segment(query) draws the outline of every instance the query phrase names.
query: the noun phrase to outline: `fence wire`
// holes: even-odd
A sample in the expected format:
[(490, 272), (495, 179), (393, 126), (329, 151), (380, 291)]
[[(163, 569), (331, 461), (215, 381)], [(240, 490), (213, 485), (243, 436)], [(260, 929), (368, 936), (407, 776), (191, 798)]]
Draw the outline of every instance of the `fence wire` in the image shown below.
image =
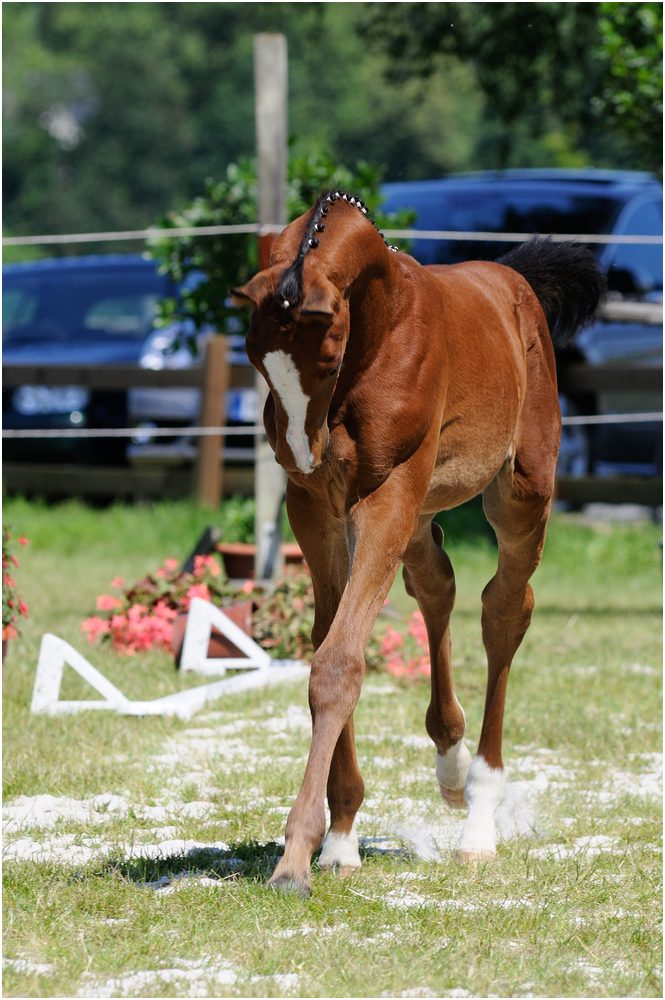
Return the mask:
[[(108, 232), (8, 237), (2, 237), (2, 246), (50, 245), (157, 239), (165, 239), (173, 237), (255, 234), (259, 236), (281, 233), (285, 226), (252, 223), (201, 227), (186, 227), (166, 229), (154, 228), (139, 230)], [(385, 235), (395, 239), (509, 242), (525, 242), (533, 237), (534, 233), (502, 233), (404, 229), (400, 230), (384, 228)], [(663, 235), (551, 234), (551, 239), (556, 242), (568, 241), (592, 244), (633, 244), (638, 245), (663, 244)]]
[[(2, 429), (2, 439), (53, 439), (66, 438), (93, 439), (97, 438), (170, 437), (186, 436), (195, 437), (219, 436), (226, 437), (261, 434), (265, 433), (263, 425), (208, 427), (201, 426), (157, 427), (112, 428)], [(562, 426), (608, 425), (627, 423), (649, 423), (662, 422), (664, 413), (644, 412), (642, 413), (612, 414), (562, 417)]]

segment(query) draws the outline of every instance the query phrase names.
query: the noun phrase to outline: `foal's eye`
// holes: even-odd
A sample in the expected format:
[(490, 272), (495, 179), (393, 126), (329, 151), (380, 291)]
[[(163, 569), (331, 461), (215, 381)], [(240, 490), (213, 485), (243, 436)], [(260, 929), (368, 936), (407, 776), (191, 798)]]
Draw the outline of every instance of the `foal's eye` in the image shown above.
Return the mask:
[(331, 378), (337, 375), (341, 368), (341, 361), (335, 368), (329, 371), (322, 374), (321, 378)]

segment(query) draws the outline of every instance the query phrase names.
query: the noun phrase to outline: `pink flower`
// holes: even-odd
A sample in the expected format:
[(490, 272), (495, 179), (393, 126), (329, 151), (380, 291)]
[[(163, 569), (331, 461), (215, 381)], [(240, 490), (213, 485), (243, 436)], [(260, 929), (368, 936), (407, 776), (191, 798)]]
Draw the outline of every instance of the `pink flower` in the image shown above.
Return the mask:
[(421, 611), (415, 610), (410, 620), (408, 632), (423, 648), (428, 648), (428, 641), (427, 632), (423, 616)]
[(208, 587), (204, 584), (194, 584), (187, 592), (183, 604), (187, 609), (193, 598), (200, 598), (206, 601), (211, 601), (211, 596)]
[(130, 625), (135, 626), (147, 611), (147, 607), (137, 604), (132, 606), (128, 609), (127, 616)]
[(28, 607), (26, 603), (21, 600), (19, 602), (19, 613), (25, 617), (28, 617)]
[(221, 571), (218, 563), (211, 555), (197, 555), (194, 560), (194, 576), (198, 579), (202, 578), (206, 570), (208, 570), (214, 578), (219, 575)]
[(116, 576), (111, 582), (111, 587), (116, 588), (120, 588), (124, 586), (124, 580), (120, 576)]
[(116, 597), (108, 595), (100, 595), (97, 599), (97, 606), (98, 610), (110, 610), (118, 607), (122, 607), (122, 602)]
[(167, 570), (171, 572), (178, 568), (179, 563), (177, 559), (171, 558), (166, 558), (164, 564)]
[(429, 657), (425, 655), (425, 656), (416, 657), (411, 660), (408, 666), (409, 672), (413, 675), (418, 673), (423, 676), (431, 676), (431, 666)]
[(87, 634), (88, 640), (91, 644), (101, 634), (108, 634), (110, 631), (110, 622), (99, 618), (98, 616), (93, 616), (82, 623), (81, 630)]
[(386, 671), (396, 677), (408, 675), (409, 671), (400, 657), (389, 658), (386, 664)]
[(241, 589), (242, 592), (248, 595), (252, 593), (254, 589), (254, 585), (253, 581), (248, 579), (242, 586)]
[(404, 646), (404, 638), (401, 633), (389, 626), (386, 630), (380, 645), (380, 653), (385, 656), (390, 656), (395, 650)]
[(163, 601), (159, 601), (153, 609), (153, 616), (158, 619), (161, 619), (168, 622), (173, 620), (177, 615), (176, 610), (172, 609)]
[(26, 545), (30, 544), (28, 539), (23, 535), (21, 536), (20, 536), (18, 540), (19, 544)]

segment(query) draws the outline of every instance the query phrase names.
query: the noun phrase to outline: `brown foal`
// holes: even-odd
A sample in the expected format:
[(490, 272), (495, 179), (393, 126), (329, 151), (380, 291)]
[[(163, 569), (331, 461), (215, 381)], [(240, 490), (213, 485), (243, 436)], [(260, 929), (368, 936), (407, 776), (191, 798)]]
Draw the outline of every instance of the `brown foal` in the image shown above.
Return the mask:
[[(533, 596), (529, 580), (540, 560), (553, 490), (561, 424), (551, 335), (564, 338), (592, 319), (604, 286), (594, 257), (581, 246), (535, 238), (498, 261), (427, 267), (384, 243), (358, 198), (331, 191), (283, 231), (273, 248), (270, 266), (233, 294), (235, 303), (252, 305), (246, 353), (271, 387), (263, 418), (276, 458), (288, 474), (286, 509), (312, 575), (316, 607), (309, 698), (313, 724), (311, 747), (302, 785), (286, 823), (286, 850), (270, 881), (274, 886), (309, 892), (311, 855), (324, 843), (319, 865), (346, 874), (361, 866), (354, 821), (365, 791), (355, 755), (353, 716), (365, 673), (364, 647), (401, 562), (407, 590), (418, 601), (427, 627), (432, 667), (426, 729), (436, 748), (436, 773), (442, 797), (453, 808), (469, 807), (457, 854), (464, 859), (489, 859), (496, 851), (494, 813), (503, 796), (502, 727), (508, 672), (531, 619)], [(489, 663), (484, 720), (475, 758), (464, 744), (465, 716), (453, 690), (449, 621), (455, 598), (454, 575), (434, 513), (460, 505), (480, 493), (498, 541), (498, 569), (482, 594), (482, 633)], [(330, 827), (326, 835), (325, 794), (330, 808)]]

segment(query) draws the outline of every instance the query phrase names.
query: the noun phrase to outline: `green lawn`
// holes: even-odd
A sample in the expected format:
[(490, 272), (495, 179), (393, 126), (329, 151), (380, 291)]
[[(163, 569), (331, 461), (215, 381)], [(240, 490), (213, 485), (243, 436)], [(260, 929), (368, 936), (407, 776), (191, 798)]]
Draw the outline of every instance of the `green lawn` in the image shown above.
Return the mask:
[[(454, 862), (451, 851), (461, 820), (440, 802), (424, 722), (427, 686), (404, 686), (382, 672), (368, 674), (356, 717), (358, 751), (367, 789), (357, 826), (364, 845), (364, 869), (348, 882), (314, 871), (312, 897), (305, 902), (266, 891), (265, 882), (280, 848), (286, 814), (299, 787), (310, 739), (305, 681), (220, 699), (187, 721), (164, 718), (124, 718), (109, 712), (50, 718), (30, 716), (29, 707), (41, 634), (49, 630), (71, 642), (131, 698), (155, 697), (183, 685), (166, 653), (122, 658), (106, 648), (88, 646), (79, 628), (115, 575), (137, 580), (169, 556), (184, 559), (207, 523), (220, 523), (231, 540), (245, 532), (252, 513), (235, 503), (215, 517), (184, 502), (97, 510), (75, 503), (56, 506), (6, 500), (2, 519), (32, 539), (15, 577), (32, 615), (9, 651), (4, 673), (4, 995), (13, 997), (106, 996), (381, 997), (418, 996), (661, 997), (660, 957), (662, 848), (660, 795), (662, 626), (660, 525), (586, 522), (578, 515), (554, 516), (542, 566), (533, 580), (537, 612), (510, 674), (504, 745), (510, 792), (500, 810), (502, 838), (494, 864), (468, 867)], [(457, 692), (467, 714), (469, 747), (474, 751), (482, 714), (485, 672), (479, 622), (480, 592), (494, 570), (495, 550), (474, 507), (445, 515), (446, 544), (457, 573), (458, 597), (452, 623)], [(405, 615), (414, 607), (398, 580), (390, 598)], [(63, 696), (84, 694), (70, 677)]]

